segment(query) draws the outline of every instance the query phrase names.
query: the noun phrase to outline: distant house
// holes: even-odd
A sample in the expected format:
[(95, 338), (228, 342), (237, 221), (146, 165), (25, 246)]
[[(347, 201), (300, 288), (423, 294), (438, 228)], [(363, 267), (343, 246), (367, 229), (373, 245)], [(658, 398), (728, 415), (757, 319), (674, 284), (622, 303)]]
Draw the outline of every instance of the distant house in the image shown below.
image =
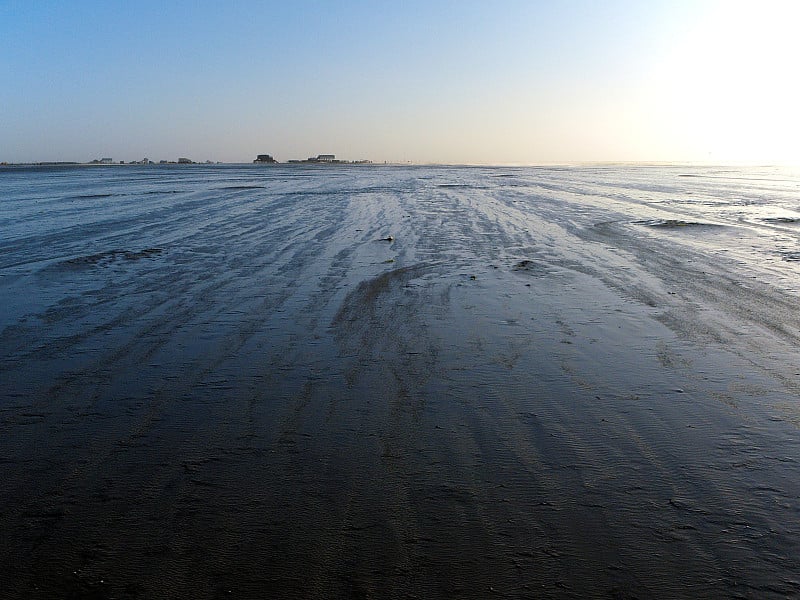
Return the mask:
[(340, 162), (335, 160), (335, 155), (331, 154), (321, 154), (314, 157), (310, 157), (301, 162), (312, 163), (331, 163)]
[(101, 163), (99, 164), (113, 164), (113, 159), (111, 158), (101, 158), (99, 162)]
[[(349, 161), (343, 160), (337, 160), (335, 154), (319, 154), (319, 155), (302, 160), (289, 160), (288, 163), (295, 164), (301, 163), (305, 164), (309, 163), (316, 164), (349, 164)], [(367, 160), (362, 162), (368, 162)]]
[(272, 164), (278, 162), (272, 156), (268, 154), (259, 154), (253, 162), (258, 163)]
[(182, 158), (178, 158), (178, 164), (193, 164), (193, 161), (188, 158), (184, 158), (180, 157)]

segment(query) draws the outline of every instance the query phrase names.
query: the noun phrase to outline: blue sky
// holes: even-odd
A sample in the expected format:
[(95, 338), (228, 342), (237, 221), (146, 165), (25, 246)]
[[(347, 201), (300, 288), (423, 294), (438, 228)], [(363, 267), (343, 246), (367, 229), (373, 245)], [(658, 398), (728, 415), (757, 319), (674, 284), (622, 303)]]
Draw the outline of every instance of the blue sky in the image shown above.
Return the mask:
[(799, 160), (798, 91), (794, 73), (800, 48), (791, 27), (799, 13), (792, 2), (760, 2), (757, 7), (736, 1), (476, 2), (318, 2), (24, 2), (0, 1), (0, 161), (85, 160), (107, 155), (119, 160), (192, 158), (196, 160), (249, 161), (258, 153), (271, 153), (281, 160), (331, 152), (348, 159), (459, 163), (523, 163), (620, 160)]

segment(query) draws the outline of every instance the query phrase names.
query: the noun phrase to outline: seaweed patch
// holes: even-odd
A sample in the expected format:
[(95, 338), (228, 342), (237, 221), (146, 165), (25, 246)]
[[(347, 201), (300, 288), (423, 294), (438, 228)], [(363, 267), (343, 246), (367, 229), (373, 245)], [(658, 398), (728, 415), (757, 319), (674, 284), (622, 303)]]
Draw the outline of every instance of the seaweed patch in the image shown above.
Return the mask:
[(662, 229), (679, 229), (702, 228), (718, 228), (724, 226), (711, 223), (707, 223), (692, 221), (688, 221), (676, 219), (650, 219), (648, 220), (634, 221), (634, 224), (647, 226), (648, 227)]

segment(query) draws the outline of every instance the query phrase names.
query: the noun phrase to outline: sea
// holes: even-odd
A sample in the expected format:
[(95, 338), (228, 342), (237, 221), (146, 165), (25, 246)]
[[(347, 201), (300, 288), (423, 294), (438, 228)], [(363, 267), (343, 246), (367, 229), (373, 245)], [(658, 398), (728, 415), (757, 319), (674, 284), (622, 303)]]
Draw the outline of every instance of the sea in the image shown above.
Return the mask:
[(564, 166), (218, 165), (0, 166), (0, 482), (0, 582), (8, 598), (492, 597), (582, 598), (687, 597), (785, 598), (800, 592), (800, 169), (775, 166), (601, 164)]

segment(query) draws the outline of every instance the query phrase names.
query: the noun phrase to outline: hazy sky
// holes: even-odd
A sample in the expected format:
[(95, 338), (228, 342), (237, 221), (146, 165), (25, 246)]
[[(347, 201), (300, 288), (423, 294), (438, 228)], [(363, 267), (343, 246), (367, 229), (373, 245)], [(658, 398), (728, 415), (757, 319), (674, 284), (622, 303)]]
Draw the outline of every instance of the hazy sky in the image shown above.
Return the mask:
[(0, 0), (0, 161), (86, 160), (106, 156), (119, 160), (191, 158), (195, 160), (250, 161), (259, 153), (269, 153), (282, 160), (332, 152), (345, 159), (459, 163), (527, 163), (577, 161), (779, 161), (800, 163), (800, 35), (800, 2), (667, 0), (545, 1), (293, 1), (201, 2)]

